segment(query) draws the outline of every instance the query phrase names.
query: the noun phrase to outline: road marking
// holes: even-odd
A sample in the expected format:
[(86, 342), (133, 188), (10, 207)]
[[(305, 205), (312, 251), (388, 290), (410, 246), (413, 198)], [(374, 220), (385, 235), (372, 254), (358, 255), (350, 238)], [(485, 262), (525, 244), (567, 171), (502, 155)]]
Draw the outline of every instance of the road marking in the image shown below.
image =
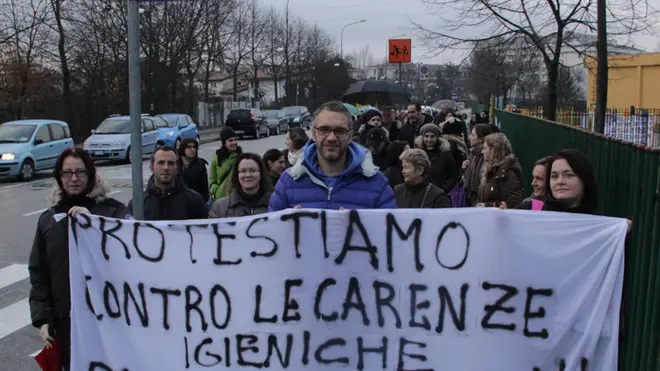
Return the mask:
[(31, 320), (28, 297), (20, 301), (1, 309), (0, 310), (0, 340), (11, 334), (31, 324)]
[(0, 288), (3, 288), (20, 281), (25, 279), (29, 277), (29, 273), (26, 264), (14, 264), (1, 269), (0, 270)]
[(10, 190), (4, 189), (0, 189), (0, 193), (7, 192)]
[(116, 190), (112, 191), (107, 194), (108, 196), (123, 192), (123, 190)]
[(4, 190), (22, 186), (31, 185), (46, 182), (51, 182), (52, 180), (52, 178), (48, 178), (50, 179), (35, 180), (35, 181), (20, 183), (15, 184), (7, 186), (1, 187), (0, 186), (0, 190)]
[(30, 216), (43, 213), (44, 211), (48, 210), (48, 208), (45, 208), (38, 210), (31, 212), (29, 212), (21, 215), (24, 217)]

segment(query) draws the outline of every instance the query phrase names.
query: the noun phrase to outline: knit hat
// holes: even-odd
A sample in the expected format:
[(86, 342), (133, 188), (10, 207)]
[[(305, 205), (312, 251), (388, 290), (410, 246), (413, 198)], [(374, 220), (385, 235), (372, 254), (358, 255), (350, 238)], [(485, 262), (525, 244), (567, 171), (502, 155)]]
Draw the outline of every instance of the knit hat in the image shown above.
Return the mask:
[(381, 127), (374, 127), (368, 131), (366, 141), (366, 146), (372, 146), (376, 147), (381, 143), (387, 140), (387, 134), (385, 130)]
[(382, 113), (377, 110), (372, 109), (364, 113), (362, 117), (363, 117), (363, 119), (364, 123), (368, 123), (373, 117), (380, 117), (382, 120)]
[(427, 133), (432, 133), (439, 137), (441, 134), (439, 127), (435, 124), (433, 123), (430, 123), (423, 125), (420, 130), (420, 135), (423, 136)]
[(461, 121), (457, 120), (454, 120), (450, 121), (446, 121), (442, 127), (442, 133), (448, 135), (463, 135), (464, 131), (464, 123)]
[(221, 142), (224, 146), (224, 144), (228, 139), (233, 138), (237, 136), (234, 130), (230, 127), (225, 127), (221, 130), (220, 135)]

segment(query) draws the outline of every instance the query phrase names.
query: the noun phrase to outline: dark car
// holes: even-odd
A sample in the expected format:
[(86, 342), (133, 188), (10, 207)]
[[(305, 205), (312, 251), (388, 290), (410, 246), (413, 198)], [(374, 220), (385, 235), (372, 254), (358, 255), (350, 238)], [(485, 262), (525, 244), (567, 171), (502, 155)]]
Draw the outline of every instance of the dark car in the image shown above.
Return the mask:
[(270, 135), (266, 118), (259, 108), (242, 108), (240, 109), (234, 109), (230, 111), (225, 122), (225, 126), (232, 128), (240, 139), (244, 136), (252, 136), (256, 139), (259, 139), (262, 135), (266, 136)]
[(263, 112), (266, 117), (270, 133), (274, 135), (278, 135), (282, 132), (287, 133), (289, 129), (288, 119), (287, 118), (282, 110), (264, 110)]
[(282, 110), (288, 119), (288, 123), (290, 127), (295, 127), (310, 128), (313, 118), (306, 106), (291, 106), (289, 107), (283, 107)]

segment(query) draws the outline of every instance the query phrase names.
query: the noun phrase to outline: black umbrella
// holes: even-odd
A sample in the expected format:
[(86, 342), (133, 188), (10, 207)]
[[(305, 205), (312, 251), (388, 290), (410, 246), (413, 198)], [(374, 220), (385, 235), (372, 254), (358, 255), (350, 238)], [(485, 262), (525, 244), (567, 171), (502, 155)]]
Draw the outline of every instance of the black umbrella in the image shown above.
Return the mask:
[(351, 85), (343, 94), (342, 99), (345, 102), (363, 104), (374, 104), (378, 106), (387, 105), (393, 105), (399, 103), (403, 104), (410, 103), (410, 94), (401, 86), (391, 81), (383, 80), (362, 80)]

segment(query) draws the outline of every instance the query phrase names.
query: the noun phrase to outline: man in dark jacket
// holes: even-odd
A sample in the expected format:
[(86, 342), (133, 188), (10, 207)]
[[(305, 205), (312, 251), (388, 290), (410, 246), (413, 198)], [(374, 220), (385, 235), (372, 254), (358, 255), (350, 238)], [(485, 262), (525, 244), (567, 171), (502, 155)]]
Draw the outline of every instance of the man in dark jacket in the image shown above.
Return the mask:
[[(157, 149), (153, 154), (151, 160), (151, 167), (152, 175), (148, 182), (144, 197), (144, 208), (145, 220), (178, 220), (205, 219), (209, 216), (204, 200), (201, 195), (185, 186), (178, 172), (178, 155), (173, 147), (165, 146)], [(131, 200), (128, 205), (129, 214), (131, 214), (134, 200)]]
[(375, 127), (370, 129), (366, 137), (365, 146), (368, 148), (372, 155), (374, 165), (378, 166), (382, 172), (387, 168), (386, 159), (386, 155), (389, 142), (388, 135), (387, 131), (381, 127)]
[(433, 122), (433, 118), (429, 115), (426, 114), (421, 111), (421, 105), (418, 103), (408, 105), (407, 115), (399, 131), (398, 140), (406, 141), (412, 147), (414, 147), (414, 138), (419, 135), (420, 128), (425, 124)]

